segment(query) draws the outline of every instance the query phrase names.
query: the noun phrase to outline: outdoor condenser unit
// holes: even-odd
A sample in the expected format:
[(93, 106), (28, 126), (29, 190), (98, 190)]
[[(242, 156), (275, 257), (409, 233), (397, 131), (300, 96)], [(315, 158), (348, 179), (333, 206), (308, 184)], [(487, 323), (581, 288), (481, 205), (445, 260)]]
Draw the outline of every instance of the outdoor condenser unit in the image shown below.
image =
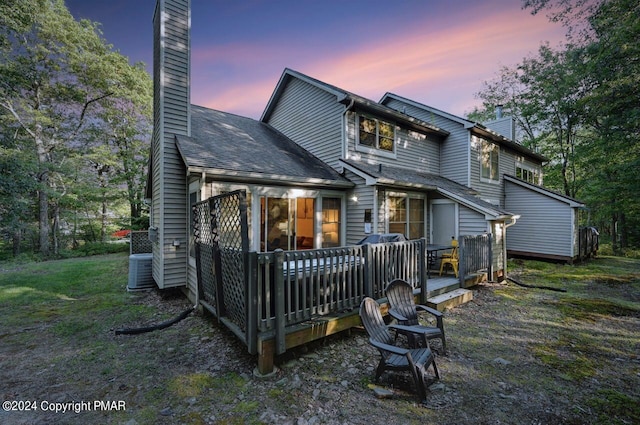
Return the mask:
[(142, 253), (140, 254), (132, 254), (129, 258), (129, 274), (127, 290), (132, 291), (143, 290), (153, 288), (155, 284), (152, 275), (152, 253)]

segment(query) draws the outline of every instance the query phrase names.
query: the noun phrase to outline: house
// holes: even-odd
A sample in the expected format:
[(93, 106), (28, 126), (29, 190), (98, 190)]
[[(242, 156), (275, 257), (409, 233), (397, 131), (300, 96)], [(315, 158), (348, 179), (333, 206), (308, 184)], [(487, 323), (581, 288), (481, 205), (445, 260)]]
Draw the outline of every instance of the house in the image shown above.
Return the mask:
[[(514, 176), (540, 178), (545, 158), (486, 127), (387, 92), (379, 103), (288, 68), (284, 70), (259, 121), (190, 104), (190, 0), (158, 0), (154, 17), (154, 124), (147, 195), (151, 202), (150, 237), (153, 242), (153, 276), (159, 288), (184, 287), (192, 299), (197, 289), (190, 206), (202, 199), (240, 189), (247, 192), (249, 227), (249, 247), (250, 251), (301, 250), (349, 245), (372, 233), (403, 233), (410, 239), (423, 238), (433, 244), (448, 244), (453, 237), (492, 233), (494, 277), (504, 278), (509, 237), (519, 216), (526, 217), (529, 204), (506, 199), (513, 192), (558, 201), (558, 197)], [(581, 204), (557, 202), (559, 208), (576, 208)], [(512, 249), (522, 251), (516, 243)]]
[(582, 202), (542, 187), (543, 165), (549, 159), (513, 141), (517, 136), (517, 128), (512, 117), (502, 116), (501, 107), (497, 108), (495, 120), (482, 124), (467, 120), (388, 92), (379, 102), (418, 119), (427, 120), (450, 132), (442, 158), (443, 176), (476, 190), (481, 198), (514, 214), (518, 219), (517, 225), (509, 228), (509, 236), (506, 240), (506, 251), (509, 256), (518, 256), (571, 262), (591, 253), (580, 246), (579, 212), (586, 208)]

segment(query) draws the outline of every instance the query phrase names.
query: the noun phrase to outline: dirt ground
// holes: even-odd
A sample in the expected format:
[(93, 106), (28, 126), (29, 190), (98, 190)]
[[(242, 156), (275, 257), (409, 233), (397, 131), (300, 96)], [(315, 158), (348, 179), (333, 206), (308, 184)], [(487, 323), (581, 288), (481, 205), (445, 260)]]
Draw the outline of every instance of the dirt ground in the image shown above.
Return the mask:
[[(137, 335), (115, 335), (113, 325), (99, 333), (70, 339), (56, 338), (49, 324), (0, 334), (1, 400), (33, 401), (39, 410), (0, 412), (0, 424), (231, 424), (254, 423), (279, 424), (562, 424), (639, 423), (633, 412), (626, 416), (613, 412), (607, 423), (598, 404), (613, 389), (640, 400), (640, 319), (638, 315), (600, 316), (592, 320), (567, 320), (558, 308), (552, 308), (557, 297), (556, 293), (495, 283), (474, 287), (474, 301), (445, 312), (448, 354), (436, 356), (441, 379), (430, 384), (426, 406), (418, 403), (408, 374), (386, 373), (377, 385), (392, 392), (389, 398), (376, 398), (372, 381), (378, 355), (359, 328), (292, 351), (276, 359), (278, 373), (268, 378), (255, 376), (256, 360), (230, 331), (203, 313), (195, 313), (165, 330)], [(175, 316), (190, 306), (185, 298), (153, 291), (137, 294), (133, 303), (155, 306), (164, 316)], [(159, 315), (122, 326), (139, 326), (162, 320)], [(584, 375), (566, 366), (584, 361)], [(553, 347), (555, 361), (545, 358), (545, 347)], [(109, 406), (93, 404), (97, 402), (116, 402)]]

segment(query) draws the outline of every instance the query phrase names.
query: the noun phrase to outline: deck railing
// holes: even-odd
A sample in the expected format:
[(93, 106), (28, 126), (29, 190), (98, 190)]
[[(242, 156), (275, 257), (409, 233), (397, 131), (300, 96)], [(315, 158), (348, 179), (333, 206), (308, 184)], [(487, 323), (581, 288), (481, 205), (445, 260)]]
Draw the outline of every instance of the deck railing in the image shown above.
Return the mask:
[[(427, 303), (427, 247), (425, 239), (389, 243), (296, 251), (249, 252), (246, 195), (245, 191), (234, 191), (192, 204), (192, 213), (199, 302), (245, 344), (250, 354), (259, 354), (259, 370), (263, 373), (273, 368), (273, 354), (282, 354), (290, 347), (321, 338), (357, 325), (358, 306), (366, 295), (378, 300), (385, 298), (385, 286), (397, 277), (410, 282), (423, 303)], [(482, 248), (482, 244), (490, 244), (492, 239), (484, 237), (464, 237), (461, 244), (461, 277), (485, 267), (487, 251), (490, 259), (490, 246)], [(482, 250), (480, 255), (464, 254), (478, 249)]]
[(279, 321), (285, 326), (290, 326), (310, 320), (314, 317), (349, 311), (358, 307), (365, 295), (378, 299), (385, 297), (384, 287), (393, 279), (400, 278), (412, 283), (417, 290), (421, 282), (425, 282), (424, 273), (425, 244), (423, 239), (404, 242), (297, 251), (278, 251), (265, 253), (249, 252), (249, 269), (255, 269), (249, 284), (255, 288), (257, 307), (258, 331), (267, 332), (280, 326)]
[(462, 236), (460, 242), (459, 265), (459, 276), (462, 283), (469, 278), (480, 273), (486, 273), (491, 280), (492, 272), (492, 234), (487, 233), (478, 235), (468, 235)]

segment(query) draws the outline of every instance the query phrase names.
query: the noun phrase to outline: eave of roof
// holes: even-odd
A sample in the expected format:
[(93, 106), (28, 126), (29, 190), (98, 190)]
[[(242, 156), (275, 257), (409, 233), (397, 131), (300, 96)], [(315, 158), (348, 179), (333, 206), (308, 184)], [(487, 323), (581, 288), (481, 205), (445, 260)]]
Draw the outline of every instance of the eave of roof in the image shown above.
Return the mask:
[(507, 181), (549, 197), (565, 203), (569, 204), (570, 207), (577, 208), (584, 208), (587, 206), (580, 201), (549, 189), (538, 185), (527, 182), (514, 176), (509, 175), (505, 174), (503, 177), (505, 181)]
[(350, 160), (341, 160), (340, 162), (343, 167), (357, 174), (365, 180), (367, 185), (382, 185), (405, 189), (414, 189), (428, 191), (435, 191), (464, 205), (485, 215), (485, 218), (493, 220), (501, 220), (513, 218), (513, 214), (479, 198), (475, 190), (435, 174), (420, 172), (413, 170), (377, 164), (367, 164), (360, 161)]
[(280, 78), (273, 93), (272, 94), (262, 115), (259, 121), (267, 122), (275, 107), (279, 98), (285, 89), (288, 81), (292, 78), (297, 78), (310, 84), (335, 96), (337, 102), (343, 104), (347, 107), (351, 107), (362, 110), (383, 118), (391, 120), (398, 124), (415, 131), (434, 134), (441, 137), (449, 136), (449, 132), (436, 126), (399, 112), (393, 109), (371, 100), (323, 82), (296, 71), (286, 68)]
[(406, 103), (415, 107), (443, 117), (460, 124), (466, 129), (476, 134), (487, 138), (537, 160), (541, 162), (548, 162), (550, 159), (536, 152), (497, 133), (484, 125), (443, 111), (438, 109), (392, 93), (387, 92), (379, 102), (384, 105), (388, 99), (394, 99)]

